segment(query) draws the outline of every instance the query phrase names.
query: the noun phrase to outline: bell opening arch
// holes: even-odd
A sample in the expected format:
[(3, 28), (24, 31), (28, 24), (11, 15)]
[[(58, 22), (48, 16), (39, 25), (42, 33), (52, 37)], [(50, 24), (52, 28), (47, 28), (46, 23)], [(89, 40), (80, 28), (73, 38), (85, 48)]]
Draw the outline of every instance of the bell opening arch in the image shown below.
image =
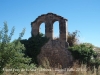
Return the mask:
[(68, 23), (66, 23), (68, 20), (58, 15), (51, 13), (46, 13), (48, 14), (44, 14), (40, 16), (39, 15), (37, 19), (36, 17), (36, 20), (32, 22), (31, 23), (32, 30), (31, 31), (32, 36), (33, 35), (37, 35), (40, 31), (40, 29), (38, 28), (40, 28), (42, 23), (44, 23), (45, 27), (45, 36), (49, 38), (53, 39), (54, 35), (53, 37), (54, 33), (55, 29), (54, 31), (55, 27), (54, 29), (55, 22), (59, 22), (57, 24), (57, 30), (59, 33), (58, 32), (59, 38), (60, 39), (64, 41), (67, 41), (67, 38), (68, 32), (66, 27), (68, 26), (66, 24)]

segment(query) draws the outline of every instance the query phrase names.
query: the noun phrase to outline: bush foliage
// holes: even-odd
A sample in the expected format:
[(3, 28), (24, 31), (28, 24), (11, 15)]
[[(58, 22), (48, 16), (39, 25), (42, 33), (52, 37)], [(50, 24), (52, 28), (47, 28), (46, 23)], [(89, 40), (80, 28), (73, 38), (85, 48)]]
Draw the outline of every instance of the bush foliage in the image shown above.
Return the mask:
[(78, 34), (79, 31), (77, 30), (73, 32), (72, 33), (68, 32), (67, 42), (68, 42), (70, 47), (74, 46), (79, 40), (78, 39), (79, 35)]
[(97, 53), (93, 50), (93, 46), (91, 45), (86, 46), (88, 45), (84, 43), (82, 44), (72, 46), (74, 47), (69, 47), (68, 49), (72, 54), (74, 58), (74, 60), (78, 60), (80, 64), (84, 63), (82, 64), (87, 64), (87, 66), (94, 66), (98, 67), (100, 65), (100, 61), (97, 57)]
[(27, 41), (27, 39), (23, 40), (21, 40), (21, 43), (24, 44), (25, 48), (26, 48), (25, 53), (25, 55), (31, 57), (32, 59), (32, 63), (38, 64), (37, 57), (38, 53), (39, 54), (41, 50), (41, 48), (49, 39), (46, 37), (41, 33), (38, 34), (38, 35), (30, 37)]
[(21, 44), (19, 40), (20, 40), (24, 33), (25, 29), (21, 32), (19, 37), (17, 37), (19, 38), (11, 42), (11, 38), (14, 33), (14, 26), (12, 29), (10, 35), (8, 35), (8, 28), (7, 23), (4, 23), (4, 29), (3, 27), (0, 31), (0, 73), (3, 73), (3, 68), (12, 68), (19, 69), (28, 67), (29, 64), (31, 60), (32, 59), (28, 57), (24, 57), (25, 53), (24, 55), (25, 48), (23, 44)]

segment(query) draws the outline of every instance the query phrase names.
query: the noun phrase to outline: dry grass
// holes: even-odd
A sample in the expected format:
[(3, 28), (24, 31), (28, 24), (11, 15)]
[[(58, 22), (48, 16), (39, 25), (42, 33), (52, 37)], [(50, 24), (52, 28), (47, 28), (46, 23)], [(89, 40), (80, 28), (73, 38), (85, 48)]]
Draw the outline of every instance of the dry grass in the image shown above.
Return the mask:
[[(77, 67), (77, 65), (74, 66), (72, 68), (66, 68), (66, 69), (58, 69), (58, 68), (54, 69), (51, 68), (51, 69), (45, 69), (45, 68), (37, 68), (36, 71), (30, 70), (30, 71), (23, 71), (23, 72), (21, 72), (18, 74), (14, 72), (14, 73), (11, 73), (11, 72), (4, 72), (4, 74), (3, 75), (100, 75), (100, 72), (99, 71), (97, 72), (97, 70), (94, 68), (94, 72), (92, 73), (92, 71), (89, 70), (88, 72), (87, 69), (85, 65), (82, 66), (80, 67)], [(100, 70), (100, 69), (99, 70)]]
[[(69, 68), (66, 68), (62, 69), (61, 67), (55, 68), (51, 68), (49, 65), (49, 63), (47, 59), (45, 57), (45, 61), (42, 62), (44, 62), (43, 67), (39, 67), (35, 69), (29, 69), (25, 71), (22, 72), (22, 70), (19, 74), (14, 72), (15, 73), (8, 72), (4, 72), (3, 75), (100, 75), (99, 69), (100, 71), (100, 66), (97, 72), (97, 70), (94, 66), (94, 72), (92, 72), (92, 71), (87, 69), (86, 67), (87, 66), (82, 64), (81, 66), (79, 65), (77, 64), (79, 63), (74, 63), (73, 67)], [(46, 68), (43, 68), (44, 67)], [(88, 71), (87, 72), (87, 70), (88, 70)]]

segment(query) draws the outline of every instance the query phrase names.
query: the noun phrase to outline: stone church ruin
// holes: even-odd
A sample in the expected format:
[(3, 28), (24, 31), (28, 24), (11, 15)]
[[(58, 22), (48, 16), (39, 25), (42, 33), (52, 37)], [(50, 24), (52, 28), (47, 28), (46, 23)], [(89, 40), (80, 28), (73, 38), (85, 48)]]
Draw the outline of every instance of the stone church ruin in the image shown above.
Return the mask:
[(59, 21), (59, 28), (60, 32), (59, 30), (60, 34), (60, 39), (65, 40), (63, 41), (67, 41), (67, 37), (68, 33), (66, 29), (67, 27), (67, 22), (68, 20), (62, 17), (52, 13), (47, 13), (49, 14), (44, 14), (40, 16), (39, 15), (37, 19), (36, 17), (36, 20), (31, 23), (32, 29), (32, 33), (33, 35), (37, 35), (39, 32), (39, 28), (41, 24), (41, 23), (45, 23), (45, 36), (49, 38), (53, 39), (53, 24), (55, 21)]
[[(31, 22), (31, 26), (32, 30), (31, 29), (31, 34), (35, 36), (35, 35), (39, 34), (39, 30), (41, 23), (45, 23), (45, 36), (50, 39), (49, 40), (41, 49), (41, 51), (37, 58), (38, 58), (38, 61), (41, 66), (43, 63), (43, 59), (44, 61), (46, 57), (47, 58), (51, 67), (57, 67), (58, 65), (58, 64), (62, 66), (62, 68), (68, 67), (71, 63), (72, 61), (72, 57), (71, 53), (66, 49), (68, 48), (67, 37), (68, 33), (67, 28), (67, 24), (68, 20), (61, 16), (57, 15), (53, 13), (46, 13), (48, 14), (44, 14), (42, 15), (37, 17), (35, 21)], [(55, 22), (58, 21), (59, 23), (59, 34), (60, 32), (59, 36), (60, 35), (59, 39), (53, 39), (53, 26), (54, 22)]]

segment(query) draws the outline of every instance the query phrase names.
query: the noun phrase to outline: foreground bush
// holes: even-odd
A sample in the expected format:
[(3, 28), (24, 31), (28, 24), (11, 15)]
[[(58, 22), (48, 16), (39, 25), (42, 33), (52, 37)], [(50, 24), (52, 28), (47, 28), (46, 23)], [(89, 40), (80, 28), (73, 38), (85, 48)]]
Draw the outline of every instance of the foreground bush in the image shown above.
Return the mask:
[(87, 64), (89, 66), (95, 66), (97, 69), (100, 64), (100, 61), (97, 57), (97, 53), (93, 50), (93, 46), (92, 45), (88, 45), (84, 43), (82, 44), (72, 46), (74, 47), (69, 47), (69, 52), (70, 50), (74, 58), (74, 60), (78, 60), (80, 63)]
[(25, 28), (22, 32), (21, 34), (20, 32), (20, 35), (17, 40), (15, 40), (11, 42), (11, 38), (14, 32), (14, 26), (12, 29), (10, 35), (8, 35), (8, 28), (7, 23), (4, 23), (4, 29), (3, 27), (0, 31), (0, 73), (3, 73), (3, 69), (6, 68), (12, 68), (19, 69), (28, 67), (29, 63), (30, 63), (31, 59), (27, 57), (24, 57), (24, 53), (23, 53), (25, 50), (25, 48), (23, 44), (21, 44), (19, 40), (20, 40), (23, 35), (25, 31)]

